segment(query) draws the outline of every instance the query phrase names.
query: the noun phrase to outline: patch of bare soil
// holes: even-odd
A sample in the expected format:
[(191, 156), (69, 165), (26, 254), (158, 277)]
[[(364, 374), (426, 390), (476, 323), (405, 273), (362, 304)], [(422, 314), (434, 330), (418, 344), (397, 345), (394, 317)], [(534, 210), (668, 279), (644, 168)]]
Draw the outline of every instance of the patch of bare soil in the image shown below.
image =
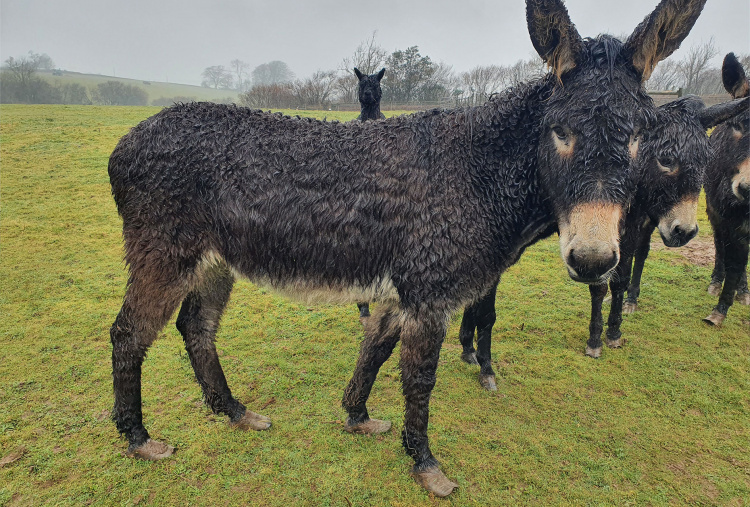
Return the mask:
[(671, 248), (665, 247), (661, 241), (651, 243), (651, 250), (668, 250), (679, 254), (692, 264), (704, 267), (713, 267), (714, 264), (715, 250), (712, 238), (695, 238), (686, 245), (678, 248)]

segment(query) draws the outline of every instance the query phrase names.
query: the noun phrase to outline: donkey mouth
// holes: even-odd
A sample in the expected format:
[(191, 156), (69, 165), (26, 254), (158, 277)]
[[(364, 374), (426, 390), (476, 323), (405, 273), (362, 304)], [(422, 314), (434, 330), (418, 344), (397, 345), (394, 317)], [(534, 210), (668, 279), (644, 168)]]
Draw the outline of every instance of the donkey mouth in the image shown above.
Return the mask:
[(583, 283), (589, 285), (598, 285), (605, 284), (608, 282), (615, 270), (615, 268), (613, 268), (601, 275), (597, 276), (596, 275), (582, 276), (568, 268), (568, 273), (571, 279), (576, 282)]

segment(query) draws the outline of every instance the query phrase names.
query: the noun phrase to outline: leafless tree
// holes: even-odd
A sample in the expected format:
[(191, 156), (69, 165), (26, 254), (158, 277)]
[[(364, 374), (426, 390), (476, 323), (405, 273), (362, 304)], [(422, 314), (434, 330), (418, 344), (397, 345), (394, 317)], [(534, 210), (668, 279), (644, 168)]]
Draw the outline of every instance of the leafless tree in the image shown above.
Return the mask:
[(337, 75), (336, 71), (317, 71), (310, 77), (304, 80), (297, 80), (292, 85), (292, 90), (297, 101), (296, 106), (307, 108), (311, 107), (324, 108), (329, 105), (335, 92), (335, 87)]
[(208, 67), (203, 71), (202, 76), (204, 79), (201, 85), (205, 87), (222, 88), (231, 88), (233, 79), (231, 73), (222, 65)]
[(709, 78), (710, 63), (713, 58), (718, 55), (719, 51), (712, 36), (707, 42), (693, 45), (689, 50), (688, 54), (680, 61), (680, 65), (684, 90), (689, 93), (706, 93), (706, 82)]
[(361, 42), (352, 55), (343, 59), (340, 65), (338, 77), (335, 84), (337, 94), (342, 101), (354, 103), (357, 102), (358, 79), (354, 76), (353, 69), (355, 66), (364, 74), (370, 75), (375, 73), (385, 66), (385, 62), (388, 55), (387, 51), (378, 45), (375, 40), (377, 31), (373, 31), (371, 37)]
[(279, 84), (293, 82), (295, 75), (284, 61), (272, 61), (258, 66), (252, 71), (252, 82), (253, 86)]
[(236, 89), (240, 92), (245, 91), (245, 89), (249, 83), (245, 78), (248, 76), (248, 72), (250, 67), (247, 63), (238, 59), (235, 59), (230, 62), (230, 68), (232, 72), (235, 79)]

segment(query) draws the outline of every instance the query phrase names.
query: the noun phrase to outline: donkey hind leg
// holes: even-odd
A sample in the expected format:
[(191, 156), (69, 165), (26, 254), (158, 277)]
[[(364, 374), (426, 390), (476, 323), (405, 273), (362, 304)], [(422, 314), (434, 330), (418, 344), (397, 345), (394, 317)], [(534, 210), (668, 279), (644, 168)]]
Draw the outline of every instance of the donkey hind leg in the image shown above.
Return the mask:
[(369, 303), (365, 302), (360, 302), (362, 303), (357, 303), (357, 305), (360, 315), (360, 319), (364, 319), (370, 316)]
[(344, 429), (350, 433), (373, 434), (383, 433), (389, 430), (391, 426), (390, 422), (370, 418), (366, 407), (366, 403), (379, 370), (383, 363), (391, 356), (392, 352), (399, 340), (401, 331), (401, 312), (395, 307), (388, 305), (379, 305), (372, 315), (365, 322), (365, 338), (362, 343), (354, 373), (343, 395), (342, 406), (347, 412), (348, 416)]
[(750, 305), (750, 290), (748, 289), (747, 276), (747, 272), (743, 270), (741, 277), (737, 290), (735, 298), (735, 302), (744, 305)]
[(231, 426), (238, 429), (266, 430), (271, 426), (271, 420), (246, 409), (244, 405), (233, 397), (229, 388), (217, 354), (214, 340), (220, 319), (228, 301), (235, 280), (227, 267), (224, 263), (207, 268), (201, 275), (200, 281), (184, 300), (175, 324), (183, 337), (190, 360), (197, 380), (202, 389), (205, 402), (215, 413), (229, 416)]
[(141, 369), (148, 348), (174, 312), (185, 295), (187, 283), (187, 275), (180, 275), (175, 264), (167, 265), (156, 262), (147, 263), (148, 268), (134, 270), (131, 262), (131, 273), (121, 309), (110, 331), (112, 345), (113, 383), (115, 400), (112, 417), (119, 432), (125, 435), (129, 442), (127, 456), (150, 460), (157, 460), (173, 455), (173, 447), (151, 439), (142, 422), (141, 383)]
[(440, 497), (448, 496), (458, 485), (447, 478), (440, 469), (437, 461), (430, 451), (427, 433), (429, 414), (429, 404), (431, 393), (436, 381), (436, 374), (441, 346), (447, 329), (447, 315), (431, 309), (424, 309), (420, 311), (405, 313), (401, 335), (402, 343), (400, 364), (402, 375), (402, 387), (405, 399), (405, 419), (402, 440), (406, 453), (416, 461), (411, 473), (417, 482), (430, 492)]
[(587, 343), (585, 354), (590, 357), (595, 358), (600, 358), (602, 351), (602, 344), (601, 337), (603, 330), (603, 324), (602, 307), (604, 299), (607, 293), (607, 284), (601, 284), (599, 285), (589, 285), (591, 301), (591, 313), (589, 331), (590, 334)]
[(462, 349), (461, 359), (468, 364), (478, 365), (474, 343), (474, 337), (476, 326), (476, 316), (478, 301), (465, 308), (462, 318), (459, 333), (459, 341), (462, 345)]
[(477, 352), (476, 357), (480, 366), (479, 381), (481, 386), (488, 391), (497, 391), (495, 375), (491, 362), (491, 353), (492, 331), (496, 318), (495, 304), (497, 285), (487, 294), (475, 304), (477, 332)]

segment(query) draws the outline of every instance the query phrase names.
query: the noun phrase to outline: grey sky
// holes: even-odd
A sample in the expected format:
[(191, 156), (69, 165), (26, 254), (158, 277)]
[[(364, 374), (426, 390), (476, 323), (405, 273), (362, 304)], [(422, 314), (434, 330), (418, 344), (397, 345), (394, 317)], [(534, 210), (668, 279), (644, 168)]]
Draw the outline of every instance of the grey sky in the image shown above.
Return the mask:
[[(453, 66), (455, 71), (465, 71), (477, 65), (510, 64), (534, 52), (526, 29), (524, 0), (369, 0), (268, 0), (128, 0), (0, 0), (0, 58), (23, 56), (29, 51), (48, 54), (61, 69), (149, 80), (199, 84), (204, 67), (229, 64), (234, 58), (247, 62), (251, 68), (274, 59), (286, 62), (299, 78), (319, 70), (333, 69), (376, 29), (376, 41), (389, 52), (418, 44), (421, 54)], [(719, 66), (725, 52), (750, 53), (750, 2), (746, 0), (710, 0), (690, 35), (673, 57), (679, 58), (686, 48), (714, 37), (721, 54), (714, 63)], [(568, 0), (565, 5), (582, 36), (594, 36), (600, 33), (629, 34), (656, 5), (658, 0)]]

